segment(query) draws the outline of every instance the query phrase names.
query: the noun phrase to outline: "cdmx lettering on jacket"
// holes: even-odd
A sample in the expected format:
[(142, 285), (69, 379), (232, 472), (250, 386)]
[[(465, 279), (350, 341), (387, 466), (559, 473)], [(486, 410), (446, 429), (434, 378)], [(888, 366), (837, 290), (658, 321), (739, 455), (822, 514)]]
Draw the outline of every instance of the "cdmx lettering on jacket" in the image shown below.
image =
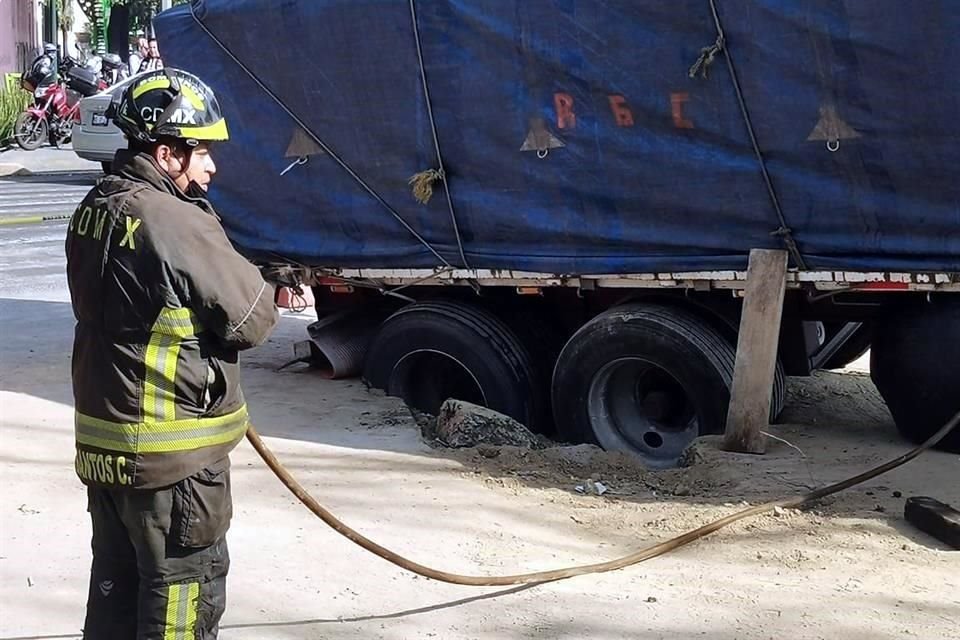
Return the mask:
[[(87, 237), (96, 240), (103, 240), (105, 225), (109, 217), (109, 211), (103, 208), (86, 206), (77, 209), (71, 218), (69, 225), (69, 231), (78, 237)], [(124, 221), (123, 232), (119, 239), (119, 247), (136, 250), (136, 239), (135, 235), (142, 223), (141, 219), (128, 216), (122, 216)]]
[(85, 451), (78, 451), (75, 460), (76, 473), (84, 480), (108, 484), (123, 486), (130, 484), (130, 479), (127, 473), (128, 461), (124, 456), (116, 456)]

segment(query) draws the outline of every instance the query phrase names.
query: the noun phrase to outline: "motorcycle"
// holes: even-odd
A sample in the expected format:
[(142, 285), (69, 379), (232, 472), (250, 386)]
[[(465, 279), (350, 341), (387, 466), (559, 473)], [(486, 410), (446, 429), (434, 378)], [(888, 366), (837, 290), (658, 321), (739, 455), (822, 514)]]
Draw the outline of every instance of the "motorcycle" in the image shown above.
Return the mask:
[(107, 84), (95, 71), (84, 67), (67, 55), (60, 64), (60, 79), (54, 82), (51, 75), (40, 77), (36, 74), (25, 74), (21, 80), (21, 87), (34, 95), (34, 103), (18, 116), (14, 125), (14, 139), (23, 150), (36, 150), (46, 141), (58, 148), (70, 141), (73, 125), (80, 121), (79, 103), (81, 99), (107, 88)]
[(103, 79), (108, 86), (112, 86), (129, 77), (129, 70), (126, 64), (122, 60), (119, 55), (112, 53), (108, 53), (101, 56), (93, 56), (86, 62), (85, 66), (97, 72)]

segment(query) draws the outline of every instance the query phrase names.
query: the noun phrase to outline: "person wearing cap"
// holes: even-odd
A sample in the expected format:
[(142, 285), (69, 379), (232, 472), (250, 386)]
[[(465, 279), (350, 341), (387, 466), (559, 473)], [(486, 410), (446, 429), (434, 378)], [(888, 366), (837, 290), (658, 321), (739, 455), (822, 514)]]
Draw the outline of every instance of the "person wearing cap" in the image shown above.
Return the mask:
[(196, 77), (174, 68), (140, 76), (111, 104), (107, 114), (127, 136), (129, 148), (117, 152), (112, 171), (89, 192), (71, 218), (66, 239), (67, 276), (76, 323), (72, 367), (75, 408), (76, 473), (87, 488), (93, 555), (84, 632), (86, 640), (167, 640), (171, 638), (216, 639), (225, 604), (229, 557), (225, 537), (232, 515), (229, 454), (248, 429), (247, 407), (239, 384), (238, 352), (263, 343), (278, 320), (273, 288), (264, 281), (259, 270), (233, 249), (206, 194), (216, 170), (211, 144), (228, 139), (228, 128), (212, 90)]

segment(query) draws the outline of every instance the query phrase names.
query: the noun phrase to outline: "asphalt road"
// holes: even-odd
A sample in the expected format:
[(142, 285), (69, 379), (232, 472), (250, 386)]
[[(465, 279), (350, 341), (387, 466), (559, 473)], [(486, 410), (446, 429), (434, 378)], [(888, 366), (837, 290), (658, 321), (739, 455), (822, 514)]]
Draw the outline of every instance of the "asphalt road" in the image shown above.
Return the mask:
[(38, 296), (50, 301), (69, 301), (64, 272), (65, 261), (63, 248), (67, 223), (67, 219), (38, 223), (28, 221), (38, 217), (69, 216), (100, 175), (96, 172), (58, 173), (0, 178), (0, 298), (29, 299)]

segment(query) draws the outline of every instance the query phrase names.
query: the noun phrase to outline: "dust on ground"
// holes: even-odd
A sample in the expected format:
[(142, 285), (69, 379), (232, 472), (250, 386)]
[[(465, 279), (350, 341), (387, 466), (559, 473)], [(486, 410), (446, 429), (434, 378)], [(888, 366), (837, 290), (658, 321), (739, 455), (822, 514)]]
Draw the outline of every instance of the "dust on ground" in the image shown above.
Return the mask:
[[(241, 445), (232, 453), (234, 494), (228, 607), (221, 630), (223, 640), (346, 638), (450, 638), (650, 640), (708, 637), (716, 640), (954, 638), (960, 599), (960, 556), (903, 522), (903, 501), (912, 494), (928, 494), (954, 504), (960, 503), (960, 457), (937, 452), (806, 511), (787, 510), (743, 521), (665, 557), (620, 571), (519, 589), (472, 589), (429, 581), (387, 564), (324, 527), (273, 477), (249, 446)], [(243, 357), (244, 385), (254, 423), (285, 465), (312, 494), (350, 526), (396, 552), (444, 570), (492, 576), (609, 560), (662, 541), (751, 504), (790, 495), (852, 475), (907, 450), (866, 376), (854, 373), (791, 381), (788, 410), (771, 432), (805, 452), (774, 440), (763, 457), (705, 453), (689, 468), (652, 473), (627, 456), (584, 446), (531, 451), (501, 448), (455, 451), (429, 448), (413, 418), (398, 400), (367, 391), (360, 382), (323, 380), (301, 366), (282, 369), (309, 319), (286, 316), (271, 341)], [(0, 477), (5, 489), (0, 496), (0, 638), (78, 637), (88, 585), (89, 521), (83, 489), (72, 470), (73, 435), (69, 351), (74, 319), (68, 305), (0, 298), (0, 311), (14, 340), (0, 341)]]
[[(450, 450), (431, 439), (435, 454), (461, 462), (463, 474), (492, 490), (513, 496), (538, 496), (544, 503), (572, 510), (571, 520), (594, 532), (605, 531), (629, 535), (646, 529), (676, 535), (750, 506), (796, 496), (853, 475), (904, 453), (913, 446), (898, 435), (880, 396), (862, 365), (840, 372), (818, 372), (813, 377), (789, 379), (787, 406), (778, 424), (770, 427), (765, 455), (731, 453), (719, 450), (720, 436), (701, 437), (689, 449), (679, 469), (651, 470), (629, 453), (605, 451), (594, 445), (558, 445), (544, 449), (484, 445)], [(796, 529), (805, 543), (825, 544), (832, 540), (842, 548), (867, 538), (889, 550), (922, 555), (926, 547), (942, 550), (942, 545), (911, 529), (901, 518), (906, 497), (931, 493), (942, 500), (960, 505), (960, 483), (949, 483), (919, 462), (799, 509), (781, 509), (733, 524), (724, 530), (728, 535), (748, 532), (778, 535)], [(790, 566), (804, 561), (811, 551), (797, 549), (790, 551), (767, 551), (767, 557)], [(417, 414), (417, 423), (424, 429), (430, 417)], [(602, 496), (594, 489), (599, 482)]]

